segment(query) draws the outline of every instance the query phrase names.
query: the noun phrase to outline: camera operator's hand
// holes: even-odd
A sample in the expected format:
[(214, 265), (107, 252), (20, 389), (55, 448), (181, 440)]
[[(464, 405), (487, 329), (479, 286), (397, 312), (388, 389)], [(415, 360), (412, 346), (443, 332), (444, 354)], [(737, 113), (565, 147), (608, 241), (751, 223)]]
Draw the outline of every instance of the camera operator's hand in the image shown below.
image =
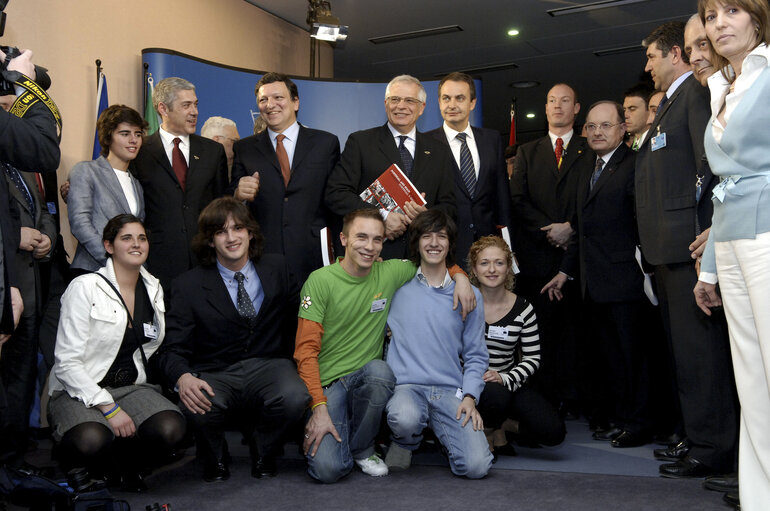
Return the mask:
[[(37, 79), (34, 65), (32, 62), (32, 58), (33, 54), (31, 50), (24, 49), (21, 54), (10, 61), (7, 69), (10, 71), (17, 71), (27, 76), (33, 80)], [(4, 52), (0, 51), (0, 60), (5, 60), (6, 56)]]

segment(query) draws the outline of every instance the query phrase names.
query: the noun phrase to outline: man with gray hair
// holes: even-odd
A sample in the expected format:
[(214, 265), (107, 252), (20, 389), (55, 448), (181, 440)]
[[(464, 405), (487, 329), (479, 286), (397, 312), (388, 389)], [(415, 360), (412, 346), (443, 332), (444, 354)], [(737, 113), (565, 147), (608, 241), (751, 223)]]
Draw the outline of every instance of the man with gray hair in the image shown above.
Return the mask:
[(448, 147), (432, 137), (417, 131), (415, 124), (424, 111), (427, 94), (419, 80), (409, 75), (401, 75), (392, 79), (386, 88), (384, 102), (388, 121), (385, 125), (352, 133), (348, 139), (340, 159), (328, 180), (325, 199), (327, 207), (337, 214), (342, 216), (356, 209), (375, 207), (361, 200), (359, 194), (393, 164), (397, 164), (418, 190), (425, 195), (426, 206), (409, 203), (405, 208), (405, 214), (380, 210), (386, 224), (386, 239), (381, 253), (382, 259), (407, 258), (407, 246), (404, 234), (408, 225), (417, 214), (427, 208), (438, 208), (454, 218), (455, 214), (452, 157)]
[(150, 254), (147, 262), (148, 270), (159, 278), (164, 288), (168, 289), (173, 278), (197, 264), (191, 249), (192, 238), (197, 232), (197, 219), (203, 208), (214, 199), (224, 194), (227, 183), (227, 161), (223, 145), (195, 134), (198, 112), (198, 101), (193, 84), (181, 78), (171, 77), (158, 82), (153, 93), (153, 104), (162, 121), (159, 130), (145, 140), (133, 164), (132, 171), (143, 187), (146, 213), (145, 225), (150, 234)]
[(223, 145), (227, 159), (228, 173), (228, 181), (232, 170), (233, 160), (233, 144), (241, 139), (237, 129), (236, 123), (230, 119), (219, 116), (213, 116), (206, 120), (201, 129), (201, 136), (216, 141)]

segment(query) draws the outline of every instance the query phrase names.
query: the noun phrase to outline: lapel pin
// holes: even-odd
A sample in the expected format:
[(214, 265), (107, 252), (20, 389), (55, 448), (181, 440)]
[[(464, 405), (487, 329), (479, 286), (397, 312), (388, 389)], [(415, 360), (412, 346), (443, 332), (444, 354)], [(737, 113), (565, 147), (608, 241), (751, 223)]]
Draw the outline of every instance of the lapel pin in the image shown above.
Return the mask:
[(426, 151), (428, 150), (424, 151), (425, 156), (426, 155), (430, 155), (431, 154), (430, 151)]
[(199, 157), (197, 155), (193, 155), (193, 157), (195, 160), (199, 160)]

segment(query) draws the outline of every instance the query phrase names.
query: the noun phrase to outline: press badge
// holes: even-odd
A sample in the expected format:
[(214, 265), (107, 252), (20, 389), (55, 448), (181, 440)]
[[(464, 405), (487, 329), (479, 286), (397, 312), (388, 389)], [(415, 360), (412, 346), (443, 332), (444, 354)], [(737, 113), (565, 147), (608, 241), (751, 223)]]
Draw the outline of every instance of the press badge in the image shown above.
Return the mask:
[(143, 324), (144, 330), (144, 336), (150, 339), (157, 339), (158, 337), (158, 330), (156, 326), (154, 324), (150, 323), (145, 323)]
[(507, 327), (501, 326), (493, 326), (491, 325), (488, 330), (487, 337), (491, 339), (498, 340), (506, 340), (508, 336), (508, 331)]
[(666, 133), (661, 133), (656, 136), (652, 137), (651, 142), (651, 150), (654, 151), (666, 147)]
[(49, 214), (53, 215), (57, 214), (57, 210), (56, 203), (52, 202), (47, 202), (46, 205)]
[(384, 298), (382, 299), (374, 300), (372, 303), (370, 310), (370, 313), (379, 312), (385, 310), (386, 302), (387, 304), (387, 300), (388, 299)]

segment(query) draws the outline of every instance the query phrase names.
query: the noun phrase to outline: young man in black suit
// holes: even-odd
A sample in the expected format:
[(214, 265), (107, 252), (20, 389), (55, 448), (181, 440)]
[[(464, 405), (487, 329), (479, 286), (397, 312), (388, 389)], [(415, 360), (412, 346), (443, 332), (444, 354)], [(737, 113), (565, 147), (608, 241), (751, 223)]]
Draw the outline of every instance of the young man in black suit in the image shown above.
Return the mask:
[(497, 131), (470, 126), (469, 117), (476, 104), (476, 91), (473, 79), (465, 73), (454, 72), (444, 77), (439, 84), (439, 106), (444, 122), (443, 126), (428, 133), (447, 146), (452, 152), (455, 187), (454, 191), (457, 211), (457, 239), (455, 261), (467, 270), (467, 257), (470, 245), (482, 236), (496, 234), (498, 225), (512, 229), (510, 200), (501, 137)]
[(290, 272), (299, 284), (303, 283), (311, 272), (323, 265), (320, 247), (320, 230), (325, 226), (338, 233), (341, 221), (322, 203), (328, 177), (339, 159), (340, 150), (338, 138), (330, 133), (305, 127), (297, 122), (299, 98), (296, 84), (287, 76), (276, 73), (267, 73), (257, 83), (255, 93), (261, 117), (267, 125), (266, 130), (235, 143), (233, 173), (231, 186), (237, 199), (248, 201), (250, 210), (262, 229), (265, 239), (265, 253), (279, 253), (285, 255)]
[(259, 227), (244, 204), (231, 197), (223, 197), (211, 202), (201, 214), (193, 248), (203, 264), (179, 276), (172, 286), (170, 311), (167, 315), (166, 336), (159, 355), (159, 365), (169, 385), (178, 391), (182, 409), (195, 432), (199, 458), (204, 466), (204, 479), (210, 481), (227, 479), (229, 475), (227, 449), (224, 440), (225, 419), (235, 417), (240, 430), (253, 433), (249, 445), (252, 458), (252, 476), (259, 477), (276, 475), (276, 457), (281, 448), (284, 433), (299, 421), (310, 398), (291, 358), (294, 350), (293, 331), (289, 331), (284, 316), (298, 309), (297, 293), (290, 281), (283, 256), (279, 254), (262, 254), (262, 237)]
[(223, 145), (195, 134), (198, 112), (197, 107), (198, 101), (193, 84), (181, 78), (171, 77), (158, 82), (153, 93), (153, 105), (163, 121), (159, 130), (145, 140), (131, 168), (133, 174), (140, 182), (144, 191), (146, 228), (150, 234), (150, 254), (147, 262), (148, 270), (159, 278), (164, 289), (168, 289), (173, 278), (194, 266), (196, 262), (190, 248), (193, 237), (197, 231), (198, 216), (204, 207), (215, 198), (224, 194), (227, 183), (227, 162)]
[(650, 438), (650, 426), (647, 406), (648, 400), (647, 341), (642, 338), (644, 315), (648, 311), (643, 290), (643, 274), (635, 258), (638, 237), (634, 209), (634, 174), (635, 152), (622, 142), (626, 129), (623, 106), (610, 100), (593, 104), (587, 113), (586, 128), (588, 144), (595, 154), (593, 171), (581, 174), (577, 183), (575, 241), (567, 250), (560, 271), (544, 288), (552, 299), (560, 299), (562, 287), (570, 277), (579, 278), (589, 335), (584, 336), (584, 349), (591, 368), (584, 377), (592, 382), (592, 411), (602, 427), (593, 434), (596, 440), (610, 440), (613, 447), (633, 447), (645, 444)]
[(538, 317), (541, 336), (541, 368), (535, 379), (546, 396), (556, 405), (561, 405), (561, 412), (577, 412), (577, 374), (575, 328), (578, 305), (571, 302), (579, 298), (578, 290), (573, 282), (567, 283), (564, 290), (565, 300), (551, 303), (540, 291), (559, 270), (564, 254), (573, 231), (571, 224), (574, 216), (577, 181), (580, 173), (592, 171), (593, 162), (585, 139), (574, 132), (573, 125), (580, 108), (575, 91), (568, 84), (555, 84), (548, 92), (545, 108), (548, 121), (548, 134), (544, 137), (522, 145), (517, 152), (514, 170), (510, 183), (513, 220), (515, 229), (513, 242), (521, 271), (517, 278), (517, 292), (532, 302)]
[(359, 194), (393, 164), (397, 164), (420, 192), (425, 194), (426, 207), (413, 205), (404, 215), (395, 212), (387, 213), (382, 211), (386, 224), (386, 240), (381, 253), (382, 259), (407, 258), (406, 228), (413, 218), (424, 209), (436, 207), (455, 218), (454, 185), (450, 176), (451, 168), (451, 154), (447, 148), (432, 137), (417, 131), (416, 124), (425, 109), (426, 92), (419, 80), (409, 75), (401, 75), (392, 79), (386, 88), (384, 103), (388, 119), (386, 125), (352, 133), (349, 137), (339, 161), (329, 178), (325, 198), (326, 205), (335, 213), (341, 216), (358, 209), (374, 207), (361, 199)]
[(660, 474), (670, 477), (701, 477), (721, 472), (734, 472), (738, 434), (738, 408), (724, 314), (704, 315), (697, 307), (692, 291), (697, 277), (689, 247), (697, 235), (711, 225), (711, 190), (717, 181), (712, 175), (704, 155), (704, 134), (710, 114), (709, 93), (693, 76), (684, 47), (684, 22), (668, 22), (656, 28), (644, 41), (647, 51), (647, 70), (651, 72), (657, 90), (666, 91), (647, 136), (637, 155), (635, 177), (637, 218), (642, 252), (646, 260), (653, 265), (663, 320), (672, 350), (685, 430), (691, 446), (689, 450), (676, 449), (676, 457), (683, 456), (677, 463), (660, 465)]

